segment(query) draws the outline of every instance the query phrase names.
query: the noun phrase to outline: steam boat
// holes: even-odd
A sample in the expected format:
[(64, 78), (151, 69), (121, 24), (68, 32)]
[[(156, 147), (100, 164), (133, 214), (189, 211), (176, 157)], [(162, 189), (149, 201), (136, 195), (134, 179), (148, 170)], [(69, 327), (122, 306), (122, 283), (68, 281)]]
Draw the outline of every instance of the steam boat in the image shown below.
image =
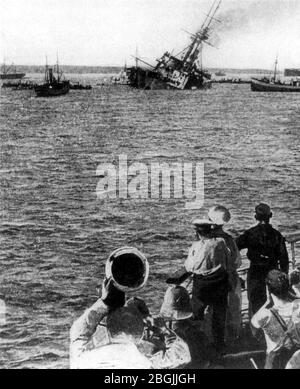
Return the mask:
[(46, 65), (45, 74), (45, 83), (34, 87), (37, 97), (52, 97), (64, 95), (70, 92), (70, 82), (66, 80), (62, 80), (63, 73), (59, 68), (58, 63), (56, 66), (57, 74), (56, 78), (54, 75), (53, 68), (51, 68)]

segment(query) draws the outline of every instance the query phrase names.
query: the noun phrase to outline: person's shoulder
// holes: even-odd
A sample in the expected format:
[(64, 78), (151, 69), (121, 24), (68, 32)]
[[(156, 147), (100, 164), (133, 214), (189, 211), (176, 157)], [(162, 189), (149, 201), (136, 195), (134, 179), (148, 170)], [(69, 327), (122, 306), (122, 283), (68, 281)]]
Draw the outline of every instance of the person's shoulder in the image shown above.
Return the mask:
[(269, 230), (273, 232), (273, 234), (274, 234), (278, 237), (284, 239), (284, 238), (281, 232), (271, 224), (266, 225), (268, 226)]
[(189, 249), (189, 254), (196, 254), (194, 253), (198, 251), (196, 250), (199, 250), (203, 245), (204, 244), (200, 241), (196, 241), (192, 242), (192, 243)]
[(300, 298), (296, 298), (293, 302), (294, 310), (295, 311), (297, 312), (299, 317), (300, 317)]
[(257, 328), (263, 328), (269, 321), (272, 314), (270, 310), (271, 309), (268, 309), (263, 307), (259, 309), (259, 311), (254, 314), (251, 320), (252, 325)]
[(255, 234), (259, 231), (261, 230), (261, 225), (259, 224), (256, 225), (251, 227), (245, 231), (246, 233), (251, 234)]
[(222, 248), (227, 245), (226, 244), (225, 239), (221, 237), (212, 237), (212, 238), (205, 240), (204, 243), (205, 248), (208, 249)]
[(258, 234), (257, 233), (259, 229), (258, 225), (256, 225), (251, 227), (250, 227), (242, 232), (236, 239), (237, 239), (237, 241), (242, 238), (246, 238), (252, 235)]
[(199, 246), (203, 244), (202, 243), (199, 239), (198, 241), (193, 241), (191, 245), (191, 248), (194, 248)]
[(216, 239), (215, 245), (219, 248), (223, 249), (228, 247), (227, 243), (225, 238), (221, 237), (217, 238)]

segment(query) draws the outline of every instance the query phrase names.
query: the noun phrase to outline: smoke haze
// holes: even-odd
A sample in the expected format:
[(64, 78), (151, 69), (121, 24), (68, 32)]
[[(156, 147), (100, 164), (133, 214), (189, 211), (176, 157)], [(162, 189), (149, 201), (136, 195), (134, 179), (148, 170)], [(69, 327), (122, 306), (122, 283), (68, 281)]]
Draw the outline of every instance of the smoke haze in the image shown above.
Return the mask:
[[(138, 45), (140, 55), (148, 62), (155, 63), (155, 59), (161, 56), (165, 50), (178, 52), (190, 42), (187, 34), (182, 29), (194, 32), (198, 30), (212, 4), (213, 0), (123, 0), (0, 0), (1, 11), (0, 18), (0, 63), (5, 56), (7, 61), (22, 64), (44, 64), (46, 52), (50, 61), (55, 62), (57, 49), (59, 53), (61, 63), (75, 65), (123, 65), (126, 58), (128, 65)], [(300, 67), (300, 0), (223, 0), (216, 17), (221, 23), (214, 22), (210, 40), (219, 50), (206, 46), (203, 55), (204, 67), (258, 67), (271, 68), (278, 53), (280, 66)]]

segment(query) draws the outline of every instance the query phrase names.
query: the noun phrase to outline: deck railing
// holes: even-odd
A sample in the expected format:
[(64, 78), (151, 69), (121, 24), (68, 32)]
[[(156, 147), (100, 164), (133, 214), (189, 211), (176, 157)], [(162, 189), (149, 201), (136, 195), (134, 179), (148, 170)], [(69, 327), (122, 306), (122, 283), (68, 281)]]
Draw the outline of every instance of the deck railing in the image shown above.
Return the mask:
[(300, 231), (296, 231), (296, 232), (285, 234), (284, 236), (286, 240), (286, 242), (290, 244), (291, 250), (291, 255), (292, 253), (291, 260), (292, 267), (294, 270), (297, 264), (296, 256), (296, 252), (295, 247), (297, 242), (300, 242)]

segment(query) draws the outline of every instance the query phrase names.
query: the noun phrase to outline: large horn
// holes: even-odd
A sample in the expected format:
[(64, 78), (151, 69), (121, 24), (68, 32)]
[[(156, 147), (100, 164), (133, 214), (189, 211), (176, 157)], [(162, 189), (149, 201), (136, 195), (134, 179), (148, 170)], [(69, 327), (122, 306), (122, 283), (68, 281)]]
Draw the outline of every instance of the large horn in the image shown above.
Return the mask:
[(106, 263), (105, 272), (107, 278), (112, 278), (116, 287), (120, 290), (125, 292), (129, 292), (136, 291), (144, 287), (147, 281), (149, 273), (149, 265), (147, 259), (140, 251), (135, 248), (131, 247), (125, 247), (118, 249), (111, 253)]

